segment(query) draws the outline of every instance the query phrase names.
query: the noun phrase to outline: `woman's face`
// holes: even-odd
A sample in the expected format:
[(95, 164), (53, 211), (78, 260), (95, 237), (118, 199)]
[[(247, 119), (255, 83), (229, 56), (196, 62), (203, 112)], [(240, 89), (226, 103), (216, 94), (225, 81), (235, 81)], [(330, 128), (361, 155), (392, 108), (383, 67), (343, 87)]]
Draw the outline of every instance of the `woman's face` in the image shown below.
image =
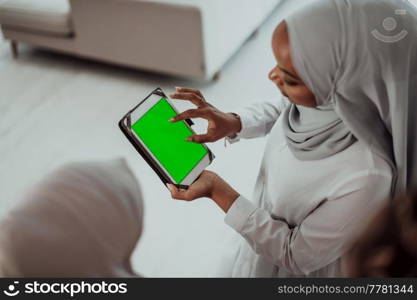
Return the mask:
[(316, 100), (314, 95), (300, 78), (292, 63), (290, 48), (290, 42), (286, 22), (282, 21), (278, 26), (273, 34), (272, 45), (273, 52), (277, 62), (277, 65), (273, 68), (269, 74), (269, 79), (279, 88), (283, 95), (289, 99), (292, 103), (303, 106), (310, 107), (317, 107)]

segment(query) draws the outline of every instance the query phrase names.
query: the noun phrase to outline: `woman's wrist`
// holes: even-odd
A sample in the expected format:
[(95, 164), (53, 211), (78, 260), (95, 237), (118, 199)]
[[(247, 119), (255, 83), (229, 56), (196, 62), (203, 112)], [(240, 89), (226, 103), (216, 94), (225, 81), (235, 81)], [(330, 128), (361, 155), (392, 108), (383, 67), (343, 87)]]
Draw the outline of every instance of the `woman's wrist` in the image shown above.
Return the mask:
[(240, 195), (236, 190), (235, 190), (221, 178), (217, 176), (215, 180), (211, 196), (211, 199), (226, 213), (227, 213), (234, 202)]
[(230, 125), (231, 123), (230, 129), (230, 133), (227, 135), (232, 138), (236, 137), (237, 133), (238, 133), (242, 130), (242, 126), (241, 119), (239, 115), (235, 113), (228, 113), (228, 114), (231, 118)]

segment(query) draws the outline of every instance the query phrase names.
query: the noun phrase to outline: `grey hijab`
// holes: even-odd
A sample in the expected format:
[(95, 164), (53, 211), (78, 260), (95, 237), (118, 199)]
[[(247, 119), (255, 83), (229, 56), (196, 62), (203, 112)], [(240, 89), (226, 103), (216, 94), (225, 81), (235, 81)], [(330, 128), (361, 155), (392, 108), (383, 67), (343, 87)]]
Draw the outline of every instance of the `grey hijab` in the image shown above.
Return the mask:
[(396, 177), (393, 187), (397, 193), (417, 186), (417, 122), (414, 116), (417, 106), (417, 13), (415, 7), (407, 1), (393, 0), (317, 0), (286, 19), (289, 32), (293, 63), (302, 79), (315, 95), (319, 106), (317, 109), (305, 109), (292, 105), (285, 111), (286, 121), (285, 130), (291, 149), (297, 158), (307, 160), (318, 159), (332, 155), (344, 149), (354, 142), (355, 138), (366, 144), (375, 153), (383, 157), (391, 166)]
[(75, 163), (65, 166), (50, 174), (32, 189), (23, 202), (9, 213), (0, 223), (0, 275), (7, 277), (131, 277), (136, 275), (131, 266), (131, 255), (142, 232), (143, 216), (143, 205), (141, 192), (136, 179), (124, 160), (112, 160), (114, 161)]
[(295, 157), (301, 160), (317, 160), (322, 159), (342, 151), (354, 143), (356, 139), (348, 128), (344, 124), (332, 107), (324, 107), (308, 108), (292, 104), (284, 112), (284, 130), (287, 138), (288, 144)]

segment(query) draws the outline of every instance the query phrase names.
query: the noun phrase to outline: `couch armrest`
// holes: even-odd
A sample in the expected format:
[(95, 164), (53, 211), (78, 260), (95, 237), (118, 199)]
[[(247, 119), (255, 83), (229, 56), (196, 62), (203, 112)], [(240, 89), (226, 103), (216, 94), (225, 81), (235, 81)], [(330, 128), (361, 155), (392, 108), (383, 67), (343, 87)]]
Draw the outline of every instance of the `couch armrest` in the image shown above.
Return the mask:
[(205, 78), (204, 50), (202, 32), (202, 23), (200, 10), (196, 7), (129, 0), (70, 0), (74, 30), (78, 54), (129, 66), (155, 71), (190, 77)]

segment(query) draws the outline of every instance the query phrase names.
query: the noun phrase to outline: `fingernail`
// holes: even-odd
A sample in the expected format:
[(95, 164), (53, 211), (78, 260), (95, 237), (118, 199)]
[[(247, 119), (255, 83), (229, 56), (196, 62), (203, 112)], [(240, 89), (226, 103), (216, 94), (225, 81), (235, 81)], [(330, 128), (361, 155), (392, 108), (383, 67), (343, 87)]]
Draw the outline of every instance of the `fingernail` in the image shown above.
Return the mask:
[(170, 184), (166, 184), (167, 188), (170, 190), (172, 190), (172, 185)]
[(175, 120), (175, 118), (172, 118), (167, 121), (171, 122), (174, 122)]
[(180, 88), (182, 87), (177, 87), (176, 85), (175, 89), (178, 90), (182, 89)]
[(186, 141), (191, 142), (192, 142), (192, 138), (190, 137), (188, 137), (187, 136)]

